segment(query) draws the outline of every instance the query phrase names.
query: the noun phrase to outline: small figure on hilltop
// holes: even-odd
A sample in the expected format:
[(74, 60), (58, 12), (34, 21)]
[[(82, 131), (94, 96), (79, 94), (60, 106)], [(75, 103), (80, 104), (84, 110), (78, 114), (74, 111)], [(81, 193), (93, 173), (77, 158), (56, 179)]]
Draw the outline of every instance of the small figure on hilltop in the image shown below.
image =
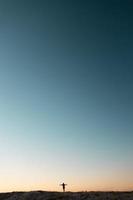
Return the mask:
[(62, 186), (63, 190), (64, 193), (65, 191), (65, 186), (68, 185), (63, 182), (63, 183), (59, 185)]

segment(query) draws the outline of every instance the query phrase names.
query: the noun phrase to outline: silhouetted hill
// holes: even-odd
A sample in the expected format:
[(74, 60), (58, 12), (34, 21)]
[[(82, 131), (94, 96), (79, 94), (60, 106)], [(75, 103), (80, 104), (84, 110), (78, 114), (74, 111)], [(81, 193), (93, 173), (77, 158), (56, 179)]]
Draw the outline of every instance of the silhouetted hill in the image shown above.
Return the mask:
[(20, 192), (4, 193), (0, 193), (0, 200), (133, 200), (133, 192), (68, 192), (64, 193), (58, 192), (53, 192), (37, 191), (34, 191), (30, 192)]

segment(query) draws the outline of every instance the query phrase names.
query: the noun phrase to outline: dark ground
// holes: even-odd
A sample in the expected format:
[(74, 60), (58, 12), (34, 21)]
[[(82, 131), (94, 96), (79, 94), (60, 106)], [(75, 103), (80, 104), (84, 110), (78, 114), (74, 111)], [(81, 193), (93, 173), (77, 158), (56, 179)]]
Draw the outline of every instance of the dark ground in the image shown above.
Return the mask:
[(4, 193), (0, 193), (0, 200), (92, 200), (90, 199), (95, 200), (133, 200), (133, 192), (68, 192), (64, 193), (58, 192), (51, 192), (37, 191), (33, 191), (31, 192), (18, 192)]

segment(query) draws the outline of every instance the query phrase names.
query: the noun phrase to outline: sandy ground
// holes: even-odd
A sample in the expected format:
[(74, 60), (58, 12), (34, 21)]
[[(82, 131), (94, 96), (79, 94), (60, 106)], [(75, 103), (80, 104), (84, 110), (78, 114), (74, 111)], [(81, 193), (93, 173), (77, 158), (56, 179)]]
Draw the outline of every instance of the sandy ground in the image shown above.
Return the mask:
[(0, 193), (0, 200), (133, 200), (133, 192), (68, 192), (64, 193), (58, 192), (50, 192), (38, 191), (35, 191), (31, 192), (20, 192), (4, 193)]

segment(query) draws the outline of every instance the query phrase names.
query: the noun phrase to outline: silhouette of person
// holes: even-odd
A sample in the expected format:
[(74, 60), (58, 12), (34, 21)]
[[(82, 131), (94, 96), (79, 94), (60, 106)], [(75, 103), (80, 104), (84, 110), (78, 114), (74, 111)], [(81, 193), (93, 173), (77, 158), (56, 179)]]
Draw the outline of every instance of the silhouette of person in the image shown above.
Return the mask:
[(63, 182), (64, 183), (60, 184), (62, 186), (63, 190), (64, 193), (65, 191), (65, 186), (68, 185)]

